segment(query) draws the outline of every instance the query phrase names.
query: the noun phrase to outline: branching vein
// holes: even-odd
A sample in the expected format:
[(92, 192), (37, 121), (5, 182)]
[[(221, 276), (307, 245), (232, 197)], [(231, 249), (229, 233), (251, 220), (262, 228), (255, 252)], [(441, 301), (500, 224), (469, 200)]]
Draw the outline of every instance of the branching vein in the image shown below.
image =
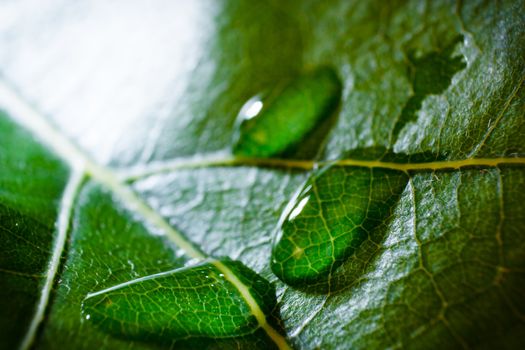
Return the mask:
[[(78, 175), (79, 179), (74, 176), (70, 182), (78, 181), (79, 184), (84, 175), (88, 175), (112, 191), (129, 208), (139, 214), (148, 222), (164, 231), (168, 238), (184, 251), (187, 256), (200, 260), (206, 259), (207, 255), (190, 242), (184, 235), (169, 225), (167, 221), (142, 200), (134, 191), (116, 176), (112, 170), (97, 164), (68, 139), (51, 125), (42, 114), (30, 105), (10, 86), (4, 82), (0, 82), (0, 103), (9, 113), (12, 118), (25, 127), (67, 162), (74, 169), (81, 168), (85, 170)], [(267, 323), (266, 316), (250, 293), (248, 287), (242, 283), (232, 271), (219, 261), (216, 266), (239, 291), (249, 306), (259, 325), (281, 350), (290, 348), (285, 338)], [(38, 307), (37, 314), (22, 348), (25, 349), (30, 346), (44, 313), (63, 249), (67, 231), (67, 224), (63, 232), (59, 230), (56, 247), (62, 242), (61, 249), (56, 248), (53, 254), (54, 270), (48, 274), (44, 293), (46, 293)], [(66, 188), (64, 200), (62, 212), (69, 214), (76, 191)], [(60, 215), (58, 223), (69, 222), (69, 215), (65, 221)]]

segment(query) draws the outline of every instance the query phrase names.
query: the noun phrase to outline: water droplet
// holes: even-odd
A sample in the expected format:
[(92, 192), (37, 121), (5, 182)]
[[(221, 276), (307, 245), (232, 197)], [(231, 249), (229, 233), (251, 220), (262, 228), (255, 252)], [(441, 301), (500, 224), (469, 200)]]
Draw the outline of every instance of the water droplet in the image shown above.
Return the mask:
[(272, 249), (271, 267), (275, 274), (287, 284), (298, 286), (318, 285), (328, 282), (336, 269), (358, 250), (362, 243), (371, 237), (372, 232), (391, 216), (391, 210), (405, 187), (408, 180), (407, 175), (401, 171), (377, 168), (353, 167), (344, 167), (333, 165), (319, 171), (313, 175), (283, 213)]
[[(207, 261), (199, 264), (132, 280), (103, 290), (88, 294), (82, 305), (82, 318), (111, 334), (129, 339), (133, 339), (171, 344), (175, 340), (193, 338), (225, 338), (242, 336), (255, 332), (259, 327), (253, 316), (250, 306), (236, 287), (227, 279), (212, 279), (221, 274), (216, 261)], [(265, 314), (271, 315), (276, 308), (275, 291), (272, 285), (240, 262), (227, 259), (219, 261), (247, 285), (246, 286)]]
[(341, 84), (335, 72), (331, 68), (323, 67), (304, 74), (284, 84), (279, 84), (272, 90), (264, 94), (260, 94), (248, 100), (240, 110), (237, 121), (233, 144), (233, 153), (238, 156), (249, 157), (268, 157), (280, 154), (298, 143), (321, 121), (333, 112), (340, 98), (341, 90)]

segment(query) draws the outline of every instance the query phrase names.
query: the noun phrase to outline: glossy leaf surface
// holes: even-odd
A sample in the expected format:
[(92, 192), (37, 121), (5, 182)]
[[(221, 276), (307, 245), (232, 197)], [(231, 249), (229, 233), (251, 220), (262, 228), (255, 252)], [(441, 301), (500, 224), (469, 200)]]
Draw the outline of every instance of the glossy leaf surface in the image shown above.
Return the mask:
[[(525, 240), (524, 101), (525, 53), (522, 1), (411, 1), (405, 2), (363, 1), (253, 1), (127, 2), (23, 1), (0, 3), (0, 109), (0, 186), (1, 283), (0, 348), (13, 348), (29, 343), (40, 349), (157, 349), (172, 346), (162, 341), (119, 336), (82, 318), (81, 304), (88, 294), (182, 267), (210, 257), (227, 257), (237, 260), (275, 286), (280, 318), (289, 344), (297, 349), (442, 348), (517, 348), (524, 340)], [(337, 268), (337, 289), (308, 290), (281, 282), (270, 268), (272, 239), (286, 205), (318, 167), (334, 162), (351, 174), (358, 169), (384, 169), (409, 173), (404, 186), (389, 205), (389, 218), (373, 228), (370, 237)], [(297, 145), (298, 159), (231, 159), (229, 153), (237, 113), (248, 98), (315, 67), (331, 66), (342, 83), (341, 100), (333, 122), (325, 133), (314, 133)], [(257, 303), (259, 326), (266, 321), (276, 332), (273, 338), (262, 326), (248, 335), (176, 342), (178, 348), (269, 348), (278, 346), (279, 322), (271, 318), (263, 303)], [(396, 159), (385, 163), (372, 149), (388, 149), (396, 155), (434, 154), (429, 162)], [(313, 152), (321, 165), (303, 159)], [(322, 196), (339, 196), (335, 186)]]

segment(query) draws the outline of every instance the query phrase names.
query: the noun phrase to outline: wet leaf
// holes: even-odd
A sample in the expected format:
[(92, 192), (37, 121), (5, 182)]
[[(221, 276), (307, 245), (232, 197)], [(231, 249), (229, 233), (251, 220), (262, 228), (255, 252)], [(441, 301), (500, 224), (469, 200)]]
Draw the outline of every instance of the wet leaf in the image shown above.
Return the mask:
[[(421, 2), (347, 1), (252, 1), (140, 3), (41, 1), (27, 0), (0, 4), (0, 109), (0, 208), (0, 293), (0, 348), (72, 348), (76, 349), (247, 348), (286, 347), (285, 342), (298, 349), (443, 348), (519, 348), (524, 339), (525, 241), (524, 103), (525, 57), (523, 5), (520, 1)], [(231, 337), (199, 337), (167, 343), (161, 334), (141, 339), (108, 330), (82, 317), (81, 304), (93, 293), (214, 258), (237, 260), (259, 276), (242, 280), (242, 273), (234, 272), (237, 301), (255, 299), (252, 310), (258, 325)], [(405, 184), (393, 186), (384, 206), (379, 206), (381, 222), (367, 227), (368, 236), (353, 250), (344, 251), (337, 271), (325, 280), (338, 285), (327, 289), (322, 283), (309, 289), (283, 283), (271, 270), (272, 241), (289, 200), (322, 168), (331, 164), (355, 181), (377, 171), (379, 189), (386, 185), (382, 172), (400, 176)], [(318, 67), (331, 67), (342, 84), (341, 97), (334, 119), (280, 155), (284, 158), (232, 158), (230, 153), (237, 113), (248, 99)], [(278, 310), (273, 310), (244, 288), (259, 277), (274, 285)], [(336, 196), (336, 183), (328, 176), (322, 179), (330, 190), (318, 197)], [(351, 208), (352, 200), (334, 208), (338, 219)], [(381, 158), (382, 149), (405, 157)], [(134, 320), (135, 329), (144, 329), (140, 320)]]

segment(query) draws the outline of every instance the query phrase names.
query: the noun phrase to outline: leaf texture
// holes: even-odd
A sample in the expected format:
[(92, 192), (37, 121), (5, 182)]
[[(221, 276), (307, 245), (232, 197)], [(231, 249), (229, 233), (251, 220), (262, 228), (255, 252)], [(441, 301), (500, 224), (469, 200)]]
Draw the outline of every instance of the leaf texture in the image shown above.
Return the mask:
[[(416, 1), (385, 3), (381, 1), (207, 2), (148, 4), (24, 0), (0, 5), (0, 79), (0, 233), (3, 243), (0, 252), (0, 349), (17, 347), (94, 349), (223, 348), (265, 348), (291, 346), (299, 349), (466, 348), (518, 348), (525, 338), (525, 196), (524, 148), (525, 122), (525, 27), (522, 1)], [(266, 303), (239, 289), (257, 278), (242, 279), (242, 273), (234, 272), (236, 299), (250, 304), (258, 325), (225, 338), (166, 339), (155, 331), (143, 338), (109, 330), (85, 319), (81, 307), (87, 295), (210, 258), (237, 260), (275, 287), (276, 300)], [(338, 288), (304, 288), (283, 283), (270, 268), (272, 246), (280, 229), (279, 220), (295, 193), (316, 176), (315, 167), (335, 164), (343, 181), (355, 181), (356, 171), (402, 174), (403, 181), (388, 204), (388, 218), (373, 226), (353, 254), (345, 254), (330, 281), (338, 281)], [(342, 97), (335, 118), (284, 155), (285, 159), (232, 158), (228, 152), (238, 111), (246, 100), (280, 82), (317, 66), (332, 66), (342, 81)], [(324, 198), (341, 196), (336, 180), (326, 177)], [(381, 159), (382, 149), (408, 158)], [(357, 194), (372, 188), (359, 182)], [(133, 326), (144, 326), (136, 318)]]

